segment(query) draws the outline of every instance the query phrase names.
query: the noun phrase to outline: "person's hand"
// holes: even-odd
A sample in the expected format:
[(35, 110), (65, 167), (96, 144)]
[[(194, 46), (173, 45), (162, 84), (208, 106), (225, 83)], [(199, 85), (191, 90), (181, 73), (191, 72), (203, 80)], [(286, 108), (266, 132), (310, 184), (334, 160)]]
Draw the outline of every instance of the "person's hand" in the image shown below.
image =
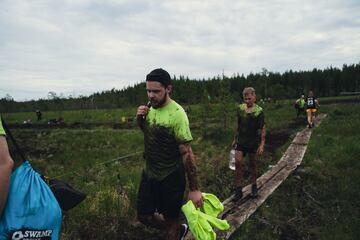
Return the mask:
[(203, 203), (203, 197), (201, 192), (197, 190), (193, 191), (190, 191), (188, 195), (188, 199), (192, 201), (195, 207), (198, 208), (202, 207)]
[(232, 142), (231, 146), (234, 150), (236, 147), (236, 142), (235, 138)]
[(140, 119), (147, 115), (148, 111), (149, 111), (149, 107), (145, 105), (142, 105), (138, 107), (137, 111), (136, 116), (139, 120), (140, 117)]
[(264, 144), (260, 144), (260, 145), (257, 150), (257, 154), (261, 155), (264, 151)]

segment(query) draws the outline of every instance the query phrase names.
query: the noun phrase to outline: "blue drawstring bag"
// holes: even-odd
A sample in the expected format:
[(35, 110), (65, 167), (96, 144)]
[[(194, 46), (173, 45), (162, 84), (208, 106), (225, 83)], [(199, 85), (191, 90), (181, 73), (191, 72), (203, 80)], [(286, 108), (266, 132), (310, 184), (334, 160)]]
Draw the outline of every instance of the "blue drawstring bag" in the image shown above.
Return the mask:
[(6, 205), (0, 220), (0, 240), (57, 240), (59, 237), (61, 227), (62, 215), (61, 209), (54, 195), (47, 184), (43, 180), (40, 174), (33, 169), (28, 161), (24, 161), (13, 173), (12, 172), (8, 197)]

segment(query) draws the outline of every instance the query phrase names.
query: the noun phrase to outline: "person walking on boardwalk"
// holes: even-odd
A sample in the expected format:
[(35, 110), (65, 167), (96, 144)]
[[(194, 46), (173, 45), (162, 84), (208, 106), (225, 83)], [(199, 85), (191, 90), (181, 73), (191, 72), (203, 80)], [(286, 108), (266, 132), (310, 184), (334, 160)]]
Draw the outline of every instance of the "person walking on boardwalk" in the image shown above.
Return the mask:
[(237, 128), (235, 136), (231, 145), (235, 148), (235, 187), (236, 187), (234, 200), (236, 201), (242, 198), (243, 194), (242, 190), (243, 182), (243, 160), (247, 154), (249, 155), (251, 171), (251, 182), (252, 186), (251, 191), (251, 197), (257, 197), (257, 192), (258, 192), (256, 180), (257, 180), (257, 175), (256, 158), (257, 154), (262, 154), (264, 151), (266, 131), (265, 124), (265, 119), (263, 110), (260, 106), (256, 104), (256, 96), (255, 89), (251, 87), (246, 87), (243, 91), (243, 99), (245, 103), (239, 105), (237, 109)]
[(310, 128), (314, 127), (314, 124), (315, 114), (317, 111), (317, 106), (319, 106), (318, 100), (314, 97), (314, 95), (313, 91), (310, 90), (307, 97), (306, 102), (306, 107), (307, 119), (308, 127)]
[(14, 162), (10, 155), (5, 135), (5, 131), (2, 125), (1, 116), (0, 117), (0, 220), (1, 218), (2, 212), (6, 203), (8, 193), (9, 189), (10, 177), (14, 164)]
[(302, 114), (306, 113), (305, 112), (305, 102), (304, 95), (300, 95), (302, 96), (300, 98), (296, 100), (295, 105), (295, 106), (297, 113), (297, 118)]
[(146, 164), (141, 177), (141, 182), (139, 187), (137, 203), (137, 213), (139, 221), (148, 226), (158, 228), (166, 231), (167, 239), (172, 240), (182, 239), (187, 231), (187, 225), (183, 224), (179, 225), (179, 215), (183, 200), (186, 182), (185, 175), (187, 175), (189, 190), (188, 198), (192, 201), (197, 208), (201, 207), (203, 203), (203, 199), (202, 194), (199, 190), (197, 179), (197, 170), (194, 155), (190, 144), (192, 137), (187, 116), (184, 110), (178, 103), (171, 99), (170, 95), (172, 88), (170, 76), (168, 72), (160, 68), (152, 71), (146, 76), (146, 89), (149, 103), (138, 107), (136, 116), (138, 125), (144, 133), (144, 157)]

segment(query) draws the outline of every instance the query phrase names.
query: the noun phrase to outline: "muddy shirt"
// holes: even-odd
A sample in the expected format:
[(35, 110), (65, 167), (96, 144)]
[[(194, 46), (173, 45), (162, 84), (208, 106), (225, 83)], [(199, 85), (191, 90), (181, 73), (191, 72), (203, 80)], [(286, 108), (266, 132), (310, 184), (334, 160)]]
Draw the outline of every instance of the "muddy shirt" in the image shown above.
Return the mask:
[(261, 141), (261, 131), (264, 126), (265, 122), (264, 113), (262, 108), (256, 104), (254, 104), (253, 108), (251, 113), (246, 113), (245, 108), (246, 110), (246, 104), (240, 104), (237, 110), (238, 125), (237, 134), (237, 144), (241, 146), (253, 149), (257, 149)]
[(0, 136), (5, 135), (6, 135), (5, 131), (3, 127), (1, 119), (1, 114), (0, 116)]
[(181, 163), (182, 165), (182, 157), (179, 150), (179, 145), (183, 143), (189, 142), (193, 139), (190, 131), (188, 118), (183, 108), (179, 104), (172, 100), (167, 105), (161, 108), (155, 109), (151, 107), (146, 117), (146, 123), (143, 130), (144, 132), (144, 142), (145, 148), (144, 157), (146, 161), (145, 172), (149, 179), (159, 181), (163, 179), (178, 168)]

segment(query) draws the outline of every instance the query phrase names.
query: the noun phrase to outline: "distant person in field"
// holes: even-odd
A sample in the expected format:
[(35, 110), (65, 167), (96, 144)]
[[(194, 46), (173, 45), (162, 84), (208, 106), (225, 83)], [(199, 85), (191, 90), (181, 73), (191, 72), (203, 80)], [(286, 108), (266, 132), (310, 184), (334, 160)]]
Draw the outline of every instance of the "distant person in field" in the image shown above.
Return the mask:
[[(11, 157), (9, 153), (8, 147), (6, 139), (6, 135), (1, 120), (0, 122), (0, 219), (6, 202), (9, 188), (10, 176), (13, 168), (14, 162)], [(1, 119), (1, 115), (0, 118)]]
[(236, 187), (234, 200), (236, 201), (242, 198), (243, 194), (242, 190), (243, 186), (243, 177), (244, 167), (243, 161), (247, 154), (249, 155), (251, 171), (251, 182), (252, 186), (251, 191), (251, 196), (255, 198), (258, 192), (256, 180), (257, 180), (257, 173), (256, 158), (257, 154), (262, 154), (264, 151), (266, 131), (265, 124), (265, 119), (263, 110), (260, 106), (256, 104), (256, 96), (255, 89), (251, 87), (246, 87), (243, 91), (243, 99), (245, 103), (239, 105), (237, 109), (237, 128), (235, 136), (231, 145), (235, 148), (235, 187)]
[(306, 102), (306, 107), (307, 119), (308, 127), (310, 128), (314, 127), (314, 125), (315, 113), (317, 112), (317, 108), (319, 105), (318, 101), (315, 97), (313, 91), (310, 90), (307, 97)]
[(201, 207), (203, 203), (202, 195), (199, 189), (197, 178), (197, 171), (195, 159), (190, 143), (193, 139), (190, 131), (188, 118), (183, 108), (169, 96), (172, 90), (171, 79), (169, 73), (160, 68), (152, 71), (146, 76), (146, 89), (149, 103), (138, 107), (136, 116), (138, 124), (144, 134), (144, 157), (146, 164), (141, 177), (141, 181), (138, 193), (137, 208), (137, 213), (139, 221), (148, 226), (160, 229), (165, 230), (167, 234), (167, 239), (172, 240), (183, 239), (189, 227), (185, 224), (179, 225), (179, 215), (183, 201), (186, 182), (185, 175), (186, 173), (190, 190), (187, 198), (192, 201), (196, 207)]
[(300, 98), (296, 100), (295, 104), (295, 108), (297, 112), (297, 118), (302, 114), (306, 113), (305, 112), (305, 100), (304, 95), (300, 95), (302, 96)]
[(42, 112), (40, 110), (36, 110), (37, 121), (43, 120), (42, 119)]

